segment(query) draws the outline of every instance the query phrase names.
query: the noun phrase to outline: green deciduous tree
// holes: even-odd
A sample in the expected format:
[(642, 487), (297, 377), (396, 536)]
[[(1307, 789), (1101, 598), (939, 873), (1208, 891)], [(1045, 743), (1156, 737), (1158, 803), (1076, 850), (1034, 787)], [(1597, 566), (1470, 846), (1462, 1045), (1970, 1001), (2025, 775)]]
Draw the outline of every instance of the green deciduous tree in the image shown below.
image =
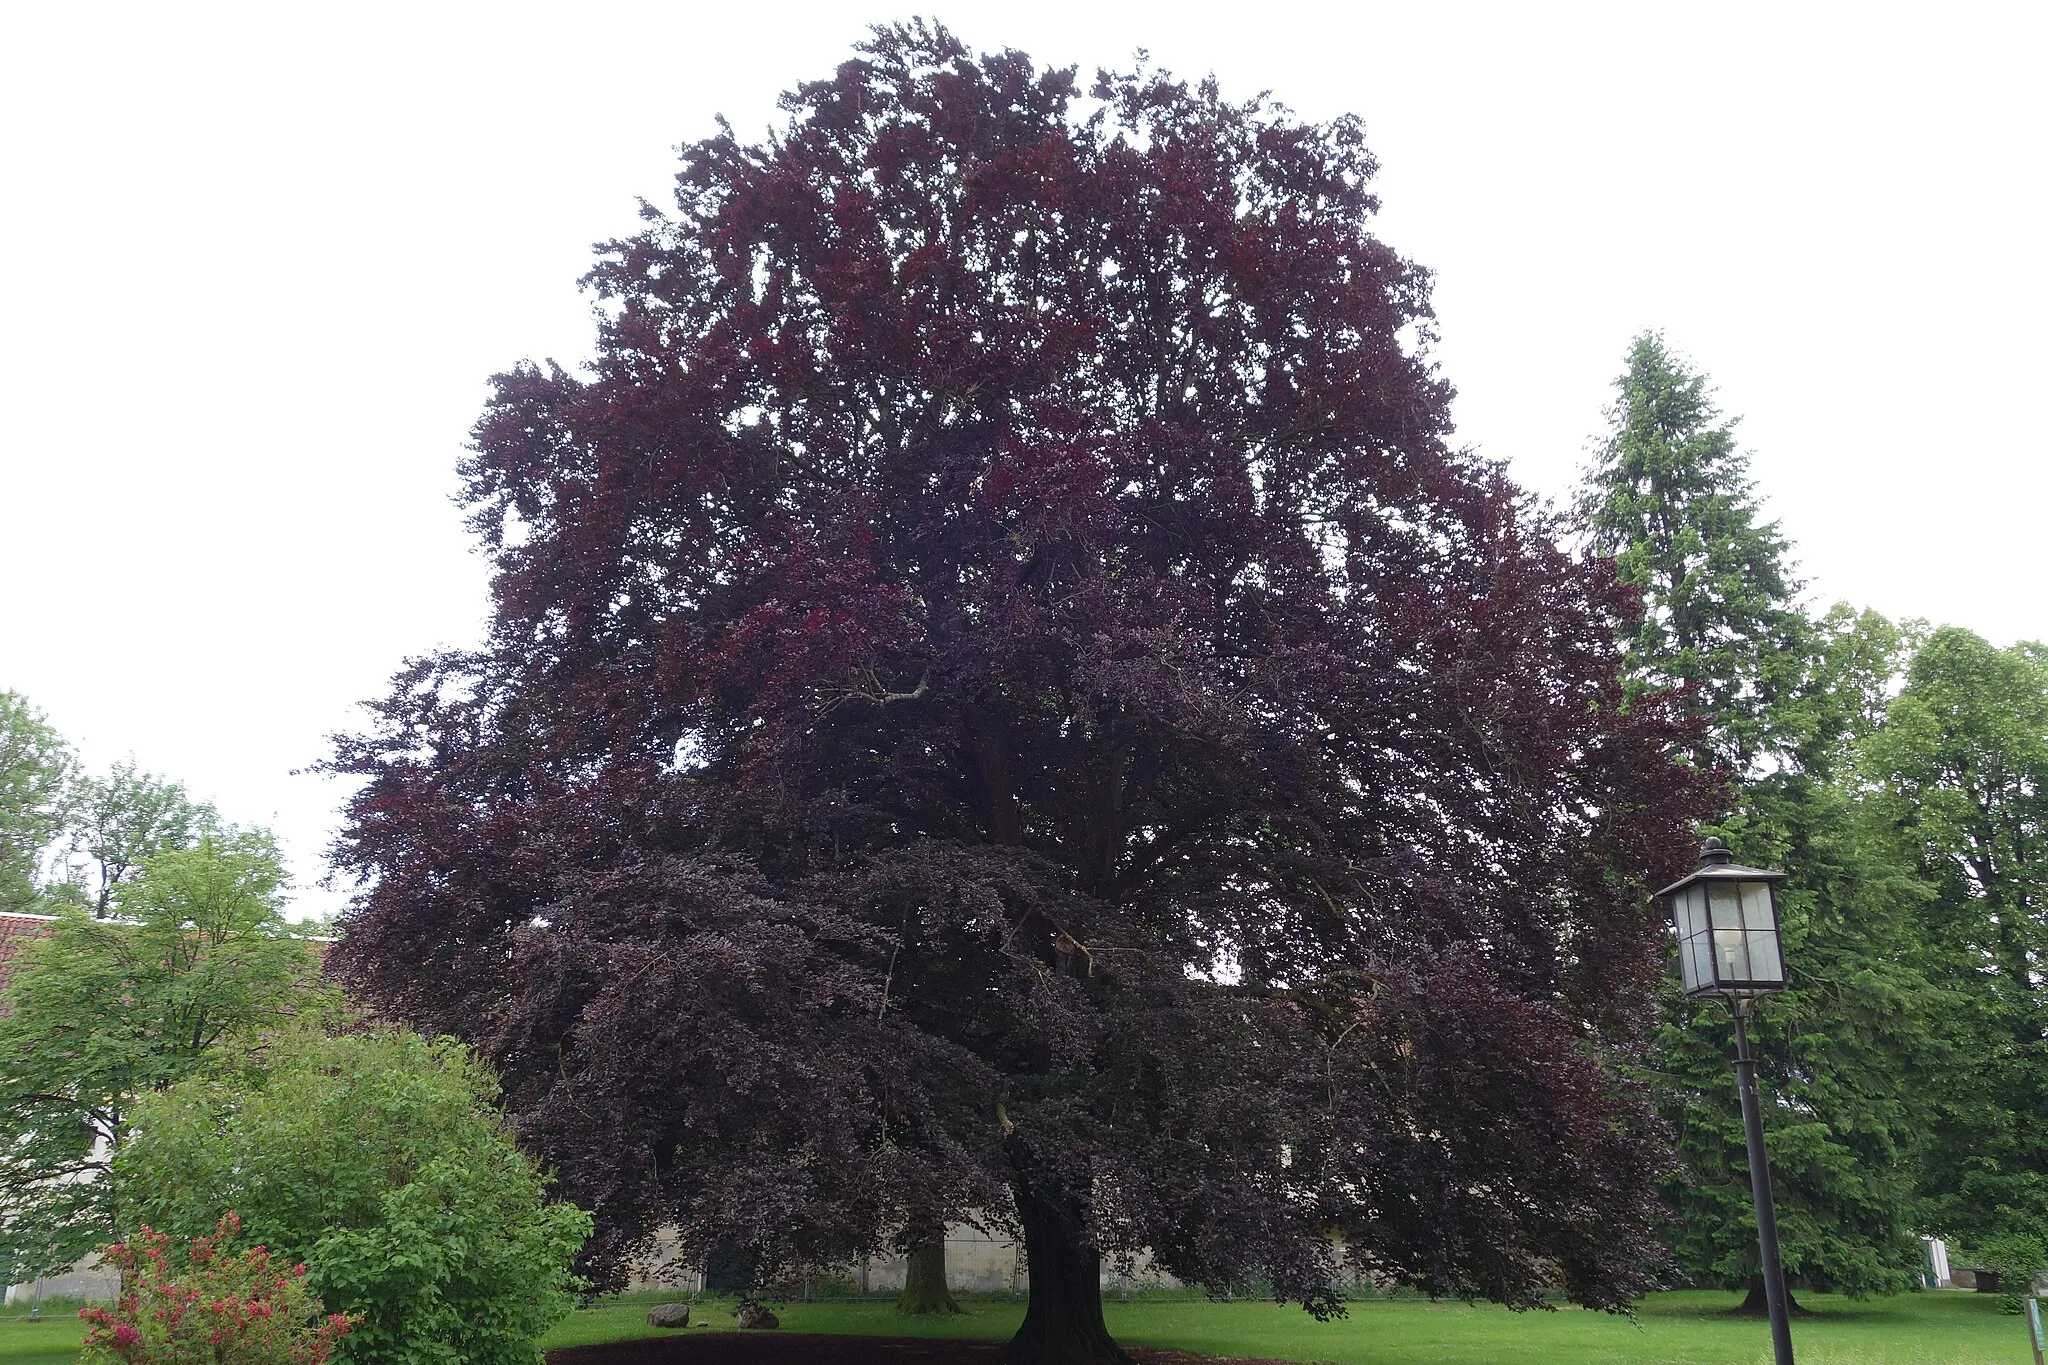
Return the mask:
[(0, 692), (0, 912), (20, 912), (40, 909), (37, 881), (42, 853), (64, 828), (69, 790), (77, 766), (68, 746), (37, 709), (17, 692)]
[(334, 1038), (303, 1032), (277, 1040), (257, 1084), (235, 1077), (194, 1076), (146, 1099), (137, 1112), (139, 1136), (123, 1150), (114, 1167), (126, 1220), (180, 1233), (206, 1226), (229, 1207), (240, 1213), (245, 1235), (311, 1267), (311, 1282), (329, 1309), (362, 1317), (336, 1352), (341, 1359), (385, 1365), (535, 1365), (537, 1338), (573, 1304), (570, 1263), (589, 1232), (590, 1218), (572, 1205), (546, 1202), (544, 1178), (517, 1147), (496, 1108), (496, 1078), (452, 1039), (431, 1043), (404, 1031)]
[(1890, 825), (1907, 841), (1936, 892), (1925, 914), (1935, 969), (1959, 996), (1966, 1044), (1940, 1078), (1940, 1119), (1928, 1151), (1927, 1190), (1932, 1226), (1972, 1241), (2048, 1234), (2048, 1010), (2048, 711), (2048, 647), (2024, 642), (2002, 650), (1964, 629), (1934, 631), (1912, 660), (1906, 685), (1864, 750), (1864, 765)]
[(115, 887), (135, 875), (148, 857), (168, 850), (192, 847), (201, 837), (221, 831), (219, 815), (210, 804), (193, 800), (181, 783), (140, 771), (132, 758), (115, 764), (103, 775), (83, 775), (67, 741), (17, 692), (0, 693), (0, 911), (52, 912), (66, 905), (87, 905), (101, 918), (112, 912)]
[(150, 856), (173, 849), (189, 848), (205, 835), (219, 831), (219, 816), (210, 804), (193, 800), (182, 784), (140, 771), (132, 759), (114, 765), (105, 776), (89, 776), (78, 781), (71, 804), (69, 850), (73, 883), (81, 888), (99, 916), (110, 912), (116, 888), (133, 876)]
[[(1880, 718), (1906, 642), (1881, 616), (1838, 606), (1815, 621), (1798, 609), (1786, 538), (1762, 514), (1729, 421), (1716, 409), (1706, 380), (1649, 334), (1632, 343), (1616, 406), (1582, 498), (1595, 544), (1644, 595), (1644, 613), (1630, 646), (1634, 692), (1682, 688), (1704, 732), (1695, 754), (1730, 777), (1726, 815), (1712, 827), (1743, 860), (1791, 874), (1781, 913), (1794, 982), (1754, 1023), (1786, 1270), (1797, 1282), (1859, 1294), (1905, 1287), (1922, 1254), (1913, 1233), (1915, 1159), (1926, 1113), (1925, 1080), (1942, 1051), (1916, 927), (1923, 889), (1911, 860), (1871, 817), (1845, 775), (1849, 754)], [(1732, 1025), (1725, 1011), (1682, 1000), (1672, 986), (1648, 1062), (1680, 1162), (1666, 1183), (1673, 1251), (1682, 1273), (1762, 1294), (1743, 1130), (1730, 1069)]]
[(282, 873), (273, 841), (261, 832), (233, 831), (148, 858), (139, 874), (116, 889), (119, 920), (97, 920), (75, 907), (60, 916), (51, 935), (32, 948), (9, 993), (10, 1012), (0, 1027), (0, 1235), (22, 1261), (16, 1273), (52, 1273), (110, 1238), (118, 1221), (105, 1172), (132, 1129), (132, 1104), (144, 1094), (241, 1055), (246, 1043), (304, 1013), (324, 1007), (315, 957), (280, 913)]

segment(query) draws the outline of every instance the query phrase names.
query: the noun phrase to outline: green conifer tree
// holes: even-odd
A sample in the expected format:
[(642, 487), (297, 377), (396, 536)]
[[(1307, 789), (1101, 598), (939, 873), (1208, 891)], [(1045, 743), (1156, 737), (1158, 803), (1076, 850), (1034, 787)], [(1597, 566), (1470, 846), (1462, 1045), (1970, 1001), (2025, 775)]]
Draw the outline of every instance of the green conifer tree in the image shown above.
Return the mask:
[[(1644, 611), (1630, 645), (1634, 690), (1683, 689), (1704, 731), (1694, 761), (1718, 765), (1731, 782), (1727, 816), (1713, 828), (1743, 861), (1790, 873), (1781, 911), (1793, 987), (1761, 1010), (1754, 1026), (1786, 1268), (1795, 1283), (1859, 1294), (1905, 1287), (1922, 1254), (1913, 1232), (1914, 1158), (1923, 1123), (1922, 1079), (1938, 1053), (1920, 1012), (1928, 990), (1914, 928), (1921, 883), (1843, 777), (1844, 758), (1881, 715), (1903, 643), (1899, 631), (1878, 615), (1839, 606), (1816, 621), (1799, 610), (1785, 536), (1761, 514), (1732, 422), (1720, 415), (1707, 382), (1650, 334), (1632, 343), (1607, 436), (1586, 479), (1583, 504), (1595, 548), (1613, 556), (1620, 576), (1643, 592)], [(1680, 1161), (1666, 1184), (1673, 1256), (1683, 1276), (1762, 1294), (1744, 1140), (1731, 1068), (1733, 1026), (1726, 1011), (1679, 999), (1674, 981), (1647, 1064)]]
[(1661, 337), (1646, 332), (1633, 341), (1609, 416), (1611, 426), (1587, 477), (1582, 504), (1596, 551), (1612, 556), (1621, 579), (1643, 592), (1644, 609), (1629, 650), (1635, 691), (1690, 689), (1694, 711), (1709, 722), (1709, 755), (1744, 772), (1773, 744), (1772, 711), (1797, 672), (1804, 650), (1805, 619), (1792, 603), (1800, 585), (1790, 577), (1787, 544), (1776, 523), (1760, 521), (1745, 454), (1735, 445), (1735, 420), (1722, 418), (1707, 382), (1667, 349)]

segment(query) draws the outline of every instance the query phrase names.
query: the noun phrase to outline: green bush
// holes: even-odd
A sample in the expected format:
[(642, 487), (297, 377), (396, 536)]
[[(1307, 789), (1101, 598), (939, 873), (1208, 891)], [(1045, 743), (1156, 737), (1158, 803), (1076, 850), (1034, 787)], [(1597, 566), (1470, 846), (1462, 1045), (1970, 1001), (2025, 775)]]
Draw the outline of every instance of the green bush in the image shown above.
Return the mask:
[(2024, 1298), (2031, 1293), (2031, 1282), (2036, 1275), (2048, 1270), (2048, 1243), (2033, 1234), (2012, 1233), (1985, 1241), (1974, 1259), (1999, 1275), (2000, 1305), (2003, 1312), (2017, 1314), (2024, 1311)]
[(337, 1350), (337, 1359), (373, 1365), (538, 1365), (537, 1338), (571, 1309), (579, 1283), (569, 1265), (591, 1229), (588, 1215), (570, 1205), (546, 1201), (544, 1177), (516, 1147), (494, 1104), (496, 1079), (457, 1042), (391, 1031), (355, 1036), (290, 1035), (276, 1041), (257, 1085), (197, 1076), (144, 1099), (134, 1115), (136, 1134), (115, 1162), (116, 1198), (124, 1227), (147, 1224), (179, 1234), (206, 1227), (228, 1207), (238, 1210), (249, 1236), (311, 1267), (311, 1283), (329, 1306), (361, 1319)]

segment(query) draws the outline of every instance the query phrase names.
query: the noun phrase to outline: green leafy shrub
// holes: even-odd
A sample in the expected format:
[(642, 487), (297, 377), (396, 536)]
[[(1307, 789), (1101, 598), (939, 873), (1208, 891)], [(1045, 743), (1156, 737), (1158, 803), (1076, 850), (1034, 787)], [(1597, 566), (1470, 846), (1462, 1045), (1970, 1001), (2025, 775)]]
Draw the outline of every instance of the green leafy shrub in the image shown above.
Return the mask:
[(2048, 1270), (2048, 1240), (2029, 1234), (2011, 1233), (1985, 1241), (1978, 1251), (1976, 1260), (1999, 1275), (2000, 1305), (2002, 1312), (2017, 1314), (2024, 1311), (2024, 1299), (2031, 1291), (2031, 1283), (2035, 1276)]
[(496, 1078), (454, 1040), (428, 1041), (404, 1031), (351, 1036), (291, 1035), (273, 1044), (266, 1073), (254, 1087), (215, 1077), (194, 1077), (142, 1101), (135, 1118), (137, 1134), (114, 1164), (123, 1218), (174, 1230), (192, 1227), (233, 1206), (253, 1236), (311, 1266), (311, 1282), (327, 1303), (361, 1319), (338, 1349), (339, 1360), (377, 1365), (538, 1365), (536, 1339), (568, 1312), (581, 1285), (569, 1268), (591, 1227), (587, 1213), (546, 1199), (545, 1178), (515, 1145), (495, 1107)]
[(89, 1324), (81, 1360), (95, 1365), (322, 1365), (349, 1331), (352, 1321), (344, 1314), (328, 1314), (306, 1286), (307, 1266), (280, 1268), (267, 1248), (258, 1245), (237, 1256), (227, 1250), (241, 1226), (231, 1211), (218, 1222), (212, 1235), (192, 1240), (182, 1269), (172, 1266), (173, 1237), (145, 1228), (128, 1240), (105, 1249), (105, 1259), (122, 1272), (124, 1290), (114, 1310), (88, 1306), (78, 1315)]

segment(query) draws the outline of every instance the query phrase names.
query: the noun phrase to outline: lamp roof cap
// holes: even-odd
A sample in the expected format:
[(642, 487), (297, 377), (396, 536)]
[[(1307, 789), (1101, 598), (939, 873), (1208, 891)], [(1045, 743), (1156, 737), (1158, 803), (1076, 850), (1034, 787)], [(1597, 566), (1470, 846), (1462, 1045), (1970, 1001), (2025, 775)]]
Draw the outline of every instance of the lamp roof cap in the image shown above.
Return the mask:
[(1700, 867), (1678, 881), (1654, 893), (1658, 898), (1670, 895), (1696, 882), (1713, 881), (1762, 881), (1780, 882), (1787, 879), (1787, 873), (1735, 864), (1722, 839), (1711, 837), (1704, 841), (1700, 855)]

